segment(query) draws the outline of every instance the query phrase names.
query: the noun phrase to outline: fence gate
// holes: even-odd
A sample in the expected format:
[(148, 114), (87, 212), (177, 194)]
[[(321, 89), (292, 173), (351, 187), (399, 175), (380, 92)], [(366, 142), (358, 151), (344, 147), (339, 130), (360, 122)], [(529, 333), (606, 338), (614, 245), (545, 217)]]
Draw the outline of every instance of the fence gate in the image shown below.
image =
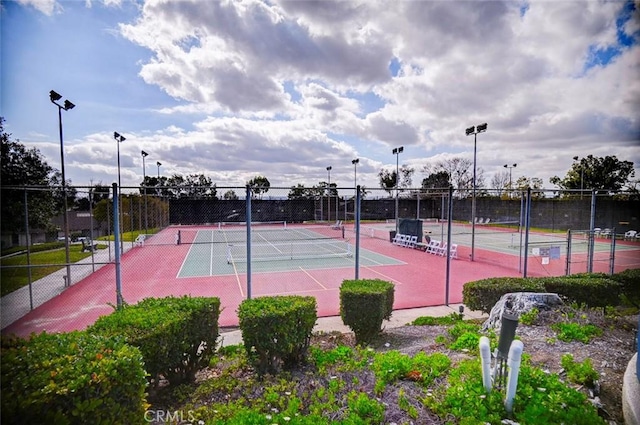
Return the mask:
[[(606, 273), (613, 273), (613, 269), (615, 262), (615, 249), (616, 241), (615, 237), (604, 237), (596, 230), (567, 230), (567, 237), (566, 275), (581, 273), (589, 273), (593, 272)], [(615, 235), (615, 229), (611, 234)]]

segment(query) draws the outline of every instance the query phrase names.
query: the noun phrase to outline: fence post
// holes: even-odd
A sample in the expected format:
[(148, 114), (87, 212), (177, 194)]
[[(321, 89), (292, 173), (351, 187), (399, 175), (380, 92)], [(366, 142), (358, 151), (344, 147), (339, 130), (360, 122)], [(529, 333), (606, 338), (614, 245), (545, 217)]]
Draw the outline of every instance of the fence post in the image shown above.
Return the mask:
[(525, 214), (525, 239), (524, 260), (523, 277), (525, 278), (527, 277), (528, 255), (529, 239), (530, 221), (531, 199), (531, 189), (529, 186), (527, 189), (526, 211)]
[(447, 252), (446, 269), (445, 292), (445, 305), (449, 305), (450, 274), (450, 263), (451, 261), (450, 250), (452, 231), (452, 222), (451, 218), (453, 214), (452, 213), (453, 201), (452, 197), (453, 191), (453, 187), (449, 185), (448, 200), (448, 210), (447, 215), (448, 219), (447, 230)]
[(571, 229), (567, 229), (567, 241), (566, 258), (565, 271), (565, 275), (568, 276), (570, 275), (571, 251), (572, 243), (572, 234)]
[(360, 243), (360, 203), (361, 199), (360, 184), (356, 188), (356, 193), (354, 217), (355, 235), (356, 240), (355, 245), (355, 280), (359, 280), (359, 265)]
[(615, 258), (616, 237), (615, 236), (615, 228), (613, 228), (612, 231), (612, 238), (610, 252), (610, 262), (609, 273), (610, 275), (614, 274)]
[(116, 295), (116, 301), (117, 309), (121, 309), (123, 303), (121, 285), (121, 266), (120, 262), (121, 258), (120, 246), (119, 221), (119, 209), (118, 194), (119, 192), (117, 183), (112, 183), (113, 190), (114, 220), (114, 233), (115, 255)]
[(31, 244), (30, 237), (28, 209), (28, 197), (26, 187), (24, 190), (24, 199), (25, 221), (25, 230), (26, 244), (27, 250), (26, 252), (28, 269), (28, 286), (29, 290), (30, 310), (34, 310), (33, 304), (32, 281), (31, 265), (30, 256), (30, 246)]
[(246, 247), (247, 253), (247, 299), (251, 299), (252, 293), (252, 283), (251, 278), (252, 274), (251, 265), (251, 223), (252, 219), (251, 210), (251, 187), (247, 183), (246, 188), (246, 233), (247, 243)]
[(595, 222), (596, 202), (596, 190), (592, 188), (591, 200), (590, 221), (588, 241), (588, 250), (587, 271), (591, 274), (593, 271), (593, 261), (595, 248), (594, 233)]

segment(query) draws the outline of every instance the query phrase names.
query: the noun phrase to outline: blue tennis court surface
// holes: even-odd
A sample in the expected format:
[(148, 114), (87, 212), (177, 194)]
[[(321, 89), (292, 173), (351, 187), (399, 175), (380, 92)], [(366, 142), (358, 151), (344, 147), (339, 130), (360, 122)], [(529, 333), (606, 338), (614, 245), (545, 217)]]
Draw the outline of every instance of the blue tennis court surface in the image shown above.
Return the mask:
[[(276, 272), (319, 269), (327, 269), (353, 267), (355, 259), (352, 254), (355, 250), (355, 240), (328, 237), (311, 229), (290, 227), (281, 229), (271, 229), (267, 231), (252, 232), (252, 272)], [(177, 277), (181, 278), (188, 277), (231, 275), (246, 272), (247, 267), (246, 238), (246, 230), (199, 230), (183, 262)], [(396, 265), (405, 263), (399, 260), (361, 248), (360, 253), (360, 265), (365, 266)]]

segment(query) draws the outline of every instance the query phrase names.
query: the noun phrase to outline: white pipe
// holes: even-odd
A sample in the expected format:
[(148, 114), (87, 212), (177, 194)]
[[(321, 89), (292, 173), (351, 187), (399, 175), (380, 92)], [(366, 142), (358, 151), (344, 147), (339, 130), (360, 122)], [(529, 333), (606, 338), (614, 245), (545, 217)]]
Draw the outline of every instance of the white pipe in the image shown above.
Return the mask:
[(505, 408), (508, 413), (511, 414), (513, 409), (513, 402), (515, 397), (521, 360), (523, 349), (523, 343), (518, 340), (514, 340), (510, 347), (507, 364), (509, 368), (507, 386), (507, 390), (505, 402)]
[(492, 387), (490, 366), (491, 362), (490, 343), (489, 339), (485, 336), (481, 336), (479, 343), (480, 354), (482, 365), (482, 374), (483, 384), (485, 389), (487, 393), (490, 393)]

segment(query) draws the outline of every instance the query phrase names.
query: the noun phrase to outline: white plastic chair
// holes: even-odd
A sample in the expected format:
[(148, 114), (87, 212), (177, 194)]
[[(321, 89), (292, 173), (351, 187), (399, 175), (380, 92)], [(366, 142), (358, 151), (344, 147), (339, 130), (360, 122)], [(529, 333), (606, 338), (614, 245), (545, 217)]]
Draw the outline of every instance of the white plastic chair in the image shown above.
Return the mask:
[(432, 254), (435, 254), (440, 244), (440, 241), (433, 239), (429, 242), (429, 243), (425, 252)]
[(638, 232), (634, 230), (630, 230), (626, 232), (625, 231), (624, 237), (625, 241), (627, 239), (632, 239), (636, 238), (636, 236)]
[(436, 254), (440, 256), (445, 256), (447, 251), (447, 244), (446, 242), (442, 242), (440, 246), (437, 249)]
[(404, 246), (411, 248), (415, 248), (417, 243), (417, 236), (409, 236), (411, 237), (407, 238), (406, 245)]
[(456, 259), (458, 258), (457, 253), (457, 244), (451, 244), (450, 257), (451, 258)]

